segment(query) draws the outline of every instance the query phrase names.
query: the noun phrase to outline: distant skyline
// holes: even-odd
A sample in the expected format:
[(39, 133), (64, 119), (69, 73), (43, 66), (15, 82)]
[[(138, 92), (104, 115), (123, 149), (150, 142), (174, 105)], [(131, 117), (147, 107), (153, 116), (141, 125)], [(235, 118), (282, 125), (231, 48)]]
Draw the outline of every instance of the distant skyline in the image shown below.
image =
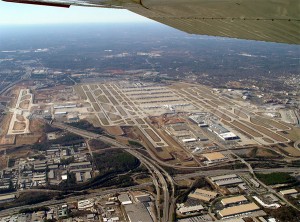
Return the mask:
[(44, 6), (40, 6), (24, 4), (10, 3), (4, 2), (0, 0), (0, 25), (10, 25), (51, 24), (67, 24), (90, 23), (139, 23), (152, 22), (152, 20), (146, 18), (133, 13), (126, 10), (118, 9), (106, 9), (100, 8), (82, 7), (72, 6), (69, 8), (63, 8)]

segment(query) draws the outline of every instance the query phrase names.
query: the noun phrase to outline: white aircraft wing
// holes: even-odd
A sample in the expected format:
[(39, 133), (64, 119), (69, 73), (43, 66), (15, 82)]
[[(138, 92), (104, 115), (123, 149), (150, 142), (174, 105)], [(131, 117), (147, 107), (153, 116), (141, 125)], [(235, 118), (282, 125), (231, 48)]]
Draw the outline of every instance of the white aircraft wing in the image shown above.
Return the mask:
[(254, 40), (294, 44), (300, 44), (300, 0), (48, 0), (5, 0), (3, 1), (22, 3), (64, 7), (68, 7), (72, 5), (109, 8), (120, 8), (127, 9), (133, 12), (159, 22), (183, 31), (193, 34), (227, 37)]

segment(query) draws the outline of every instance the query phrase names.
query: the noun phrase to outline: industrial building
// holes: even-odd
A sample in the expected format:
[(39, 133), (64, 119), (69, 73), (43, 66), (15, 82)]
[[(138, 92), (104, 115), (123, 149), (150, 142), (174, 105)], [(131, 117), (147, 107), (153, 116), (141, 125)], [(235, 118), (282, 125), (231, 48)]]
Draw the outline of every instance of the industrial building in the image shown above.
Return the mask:
[(295, 189), (289, 189), (287, 190), (282, 190), (281, 189), (280, 194), (285, 195), (289, 195), (296, 194), (299, 192)]
[(212, 152), (214, 153), (210, 153), (202, 154), (203, 157), (206, 158), (209, 163), (214, 163), (224, 161), (228, 159), (228, 158), (223, 155), (222, 153), (218, 152)]
[(194, 193), (190, 193), (188, 196), (188, 197), (201, 200), (207, 202), (209, 202), (215, 198), (218, 194), (218, 193), (202, 189), (196, 189)]
[(143, 203), (139, 203), (135, 204), (128, 204), (124, 206), (126, 212), (129, 219), (129, 222), (153, 222), (153, 221), (152, 217), (151, 217), (149, 212)]
[(185, 143), (195, 142), (198, 140), (195, 138), (189, 138), (187, 139), (182, 139), (182, 142)]
[(0, 198), (0, 203), (5, 203), (6, 202), (13, 201), (16, 197), (16, 195), (14, 194), (10, 194), (6, 195), (1, 195)]
[(208, 125), (204, 119), (205, 116), (207, 116), (207, 113), (202, 113), (204, 114), (193, 115), (189, 116), (189, 119), (193, 122), (197, 124), (198, 124), (199, 127), (208, 127)]
[(224, 207), (230, 206), (238, 204), (243, 204), (247, 202), (248, 202), (248, 201), (245, 196), (241, 195), (239, 196), (231, 197), (222, 199), (221, 202)]
[(88, 199), (86, 200), (84, 200), (78, 201), (78, 209), (81, 210), (86, 210), (92, 208), (94, 205), (93, 201)]
[(118, 196), (118, 200), (120, 201), (122, 205), (125, 205), (132, 204), (132, 202), (128, 195), (129, 194), (122, 194)]
[(57, 109), (72, 108), (76, 108), (78, 106), (75, 104), (70, 104), (66, 105), (56, 105), (52, 108)]
[(184, 206), (179, 208), (178, 211), (182, 214), (193, 213), (198, 212), (204, 209), (205, 208), (201, 205), (198, 205), (194, 206), (186, 206), (188, 207)]
[(260, 209), (255, 203), (247, 203), (249, 204), (244, 204), (236, 206), (225, 208), (224, 209), (219, 211), (218, 213), (222, 218), (227, 217), (235, 216), (243, 214), (246, 214), (251, 212), (256, 211)]
[(229, 175), (225, 175), (221, 176), (213, 177), (210, 178), (211, 181), (218, 186), (228, 186), (240, 184), (245, 182), (235, 174), (231, 174)]

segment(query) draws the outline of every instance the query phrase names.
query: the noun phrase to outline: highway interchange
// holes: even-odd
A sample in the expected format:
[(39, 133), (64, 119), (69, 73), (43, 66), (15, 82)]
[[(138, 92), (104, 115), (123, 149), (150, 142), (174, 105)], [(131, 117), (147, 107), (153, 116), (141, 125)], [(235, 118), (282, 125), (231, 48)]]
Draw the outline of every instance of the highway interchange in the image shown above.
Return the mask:
[[(155, 185), (156, 194), (157, 220), (163, 222), (167, 221), (171, 221), (174, 214), (175, 204), (176, 200), (175, 193), (175, 187), (176, 181), (184, 179), (192, 178), (201, 176), (205, 176), (222, 175), (229, 173), (250, 173), (254, 176), (254, 172), (292, 172), (300, 175), (300, 169), (291, 167), (281, 168), (260, 169), (260, 168), (253, 169), (244, 159), (238, 157), (238, 159), (246, 165), (248, 169), (224, 169), (210, 170), (206, 167), (191, 167), (177, 166), (171, 165), (162, 161), (150, 152), (148, 152), (151, 157), (146, 156), (140, 152), (138, 152), (139, 148), (134, 149), (119, 142), (107, 136), (97, 134), (80, 129), (62, 123), (54, 122), (50, 123), (55, 127), (62, 129), (89, 139), (96, 139), (108, 143), (125, 151), (131, 154), (141, 161), (149, 171), (152, 176), (154, 187)], [(185, 175), (176, 175), (175, 177), (171, 177), (162, 166), (172, 167), (173, 168), (187, 170), (197, 170), (196, 172), (184, 174)], [(267, 189), (273, 193), (276, 191)]]

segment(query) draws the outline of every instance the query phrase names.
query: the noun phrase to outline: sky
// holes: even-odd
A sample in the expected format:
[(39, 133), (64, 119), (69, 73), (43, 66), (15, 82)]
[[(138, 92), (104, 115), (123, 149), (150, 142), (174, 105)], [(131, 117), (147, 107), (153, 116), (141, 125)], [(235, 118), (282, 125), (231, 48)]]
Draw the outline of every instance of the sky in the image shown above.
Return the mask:
[(34, 24), (66, 24), (89, 23), (128, 23), (137, 22), (141, 23), (146, 22), (152, 22), (148, 19), (130, 12), (126, 10), (83, 7), (72, 6), (69, 8), (64, 8), (44, 6), (29, 5), (25, 4), (10, 3), (4, 2), (0, 0), (0, 25), (11, 25)]

